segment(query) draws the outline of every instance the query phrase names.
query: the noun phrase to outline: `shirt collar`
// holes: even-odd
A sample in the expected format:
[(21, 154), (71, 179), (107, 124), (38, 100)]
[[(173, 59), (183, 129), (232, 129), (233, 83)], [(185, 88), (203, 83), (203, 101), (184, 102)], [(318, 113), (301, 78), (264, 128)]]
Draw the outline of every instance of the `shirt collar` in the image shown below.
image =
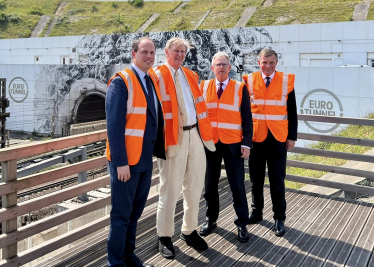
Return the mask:
[(174, 77), (176, 71), (182, 70), (180, 69), (182, 68), (178, 68), (178, 70), (176, 70), (166, 61), (165, 65), (169, 68), (171, 72), (173, 77)]
[[(226, 79), (226, 80), (221, 83), (223, 83), (222, 87), (225, 88), (227, 85), (229, 81), (229, 78)], [(219, 88), (219, 84), (222, 82), (220, 82), (216, 79), (215, 78), (216, 83), (216, 87)]]
[(141, 79), (143, 79), (147, 73), (144, 72), (135, 65), (137, 64), (132, 63), (132, 66), (138, 74)]
[(270, 76), (266, 76), (261, 70), (262, 78), (265, 80), (266, 77), (270, 77), (270, 80), (272, 80), (275, 74), (275, 70)]

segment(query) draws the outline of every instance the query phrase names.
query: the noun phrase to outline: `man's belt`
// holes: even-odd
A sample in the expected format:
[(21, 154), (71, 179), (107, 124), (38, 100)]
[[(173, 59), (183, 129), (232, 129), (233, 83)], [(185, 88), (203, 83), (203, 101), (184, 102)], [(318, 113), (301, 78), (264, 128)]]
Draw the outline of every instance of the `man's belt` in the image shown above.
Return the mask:
[(192, 129), (196, 126), (197, 126), (197, 123), (195, 123), (195, 124), (187, 126), (183, 126), (183, 131), (188, 131)]

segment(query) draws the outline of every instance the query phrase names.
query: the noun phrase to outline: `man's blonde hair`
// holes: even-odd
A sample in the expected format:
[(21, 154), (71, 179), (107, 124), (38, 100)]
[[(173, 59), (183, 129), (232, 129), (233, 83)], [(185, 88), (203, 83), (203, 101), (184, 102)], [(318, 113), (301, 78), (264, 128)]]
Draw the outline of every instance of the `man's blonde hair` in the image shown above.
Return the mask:
[(177, 37), (172, 37), (174, 38), (169, 39), (166, 44), (165, 49), (169, 49), (172, 45), (177, 45), (181, 44), (185, 45), (186, 49), (186, 53), (189, 49), (191, 49), (195, 48), (191, 45), (190, 41)]

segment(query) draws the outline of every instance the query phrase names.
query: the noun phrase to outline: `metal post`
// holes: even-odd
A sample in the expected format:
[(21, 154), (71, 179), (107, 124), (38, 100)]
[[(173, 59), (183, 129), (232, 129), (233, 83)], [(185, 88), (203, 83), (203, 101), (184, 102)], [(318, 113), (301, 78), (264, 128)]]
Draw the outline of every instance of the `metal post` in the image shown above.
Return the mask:
[(5, 78), (1, 78), (0, 81), (0, 107), (1, 111), (0, 116), (0, 124), (1, 122), (0, 129), (0, 135), (1, 141), (0, 139), (1, 147), (1, 148), (5, 148), (6, 144), (6, 136), (5, 127), (6, 117), (9, 117), (9, 113), (6, 113), (6, 109), (9, 105), (9, 102), (7, 98), (6, 97), (6, 80)]
[[(87, 147), (83, 146), (79, 147), (80, 150), (81, 148), (81, 156), (79, 156), (79, 160), (82, 161), (88, 160), (87, 159)], [(84, 172), (78, 173), (78, 184), (83, 183), (87, 181), (87, 171), (82, 171)], [(87, 193), (84, 193), (80, 195), (79, 194), (78, 199), (84, 202), (86, 202), (89, 200), (87, 196)]]

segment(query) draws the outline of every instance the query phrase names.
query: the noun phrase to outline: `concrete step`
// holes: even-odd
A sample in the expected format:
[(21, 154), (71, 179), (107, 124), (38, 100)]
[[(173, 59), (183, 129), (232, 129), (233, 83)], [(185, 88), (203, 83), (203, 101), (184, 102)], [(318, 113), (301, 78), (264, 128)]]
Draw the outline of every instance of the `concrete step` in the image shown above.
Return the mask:
[(150, 17), (149, 17), (147, 21), (135, 32), (137, 33), (143, 33), (146, 29), (155, 19), (161, 15), (161, 13), (155, 13)]
[(195, 27), (194, 30), (197, 30), (198, 28), (203, 22), (209, 14), (211, 11), (212, 10), (208, 10), (199, 21)]
[(42, 15), (42, 16), (32, 32), (30, 37), (38, 37), (43, 31), (47, 25), (51, 18), (51, 16), (49, 15)]
[(366, 21), (366, 19), (368, 14), (369, 6), (370, 8), (370, 3), (368, 2), (364, 2), (356, 5), (353, 14), (353, 18), (352, 16), (353, 21)]
[(250, 7), (246, 8), (241, 17), (238, 21), (234, 27), (234, 28), (245, 27), (246, 24), (251, 17), (254, 13), (256, 11), (257, 7)]

